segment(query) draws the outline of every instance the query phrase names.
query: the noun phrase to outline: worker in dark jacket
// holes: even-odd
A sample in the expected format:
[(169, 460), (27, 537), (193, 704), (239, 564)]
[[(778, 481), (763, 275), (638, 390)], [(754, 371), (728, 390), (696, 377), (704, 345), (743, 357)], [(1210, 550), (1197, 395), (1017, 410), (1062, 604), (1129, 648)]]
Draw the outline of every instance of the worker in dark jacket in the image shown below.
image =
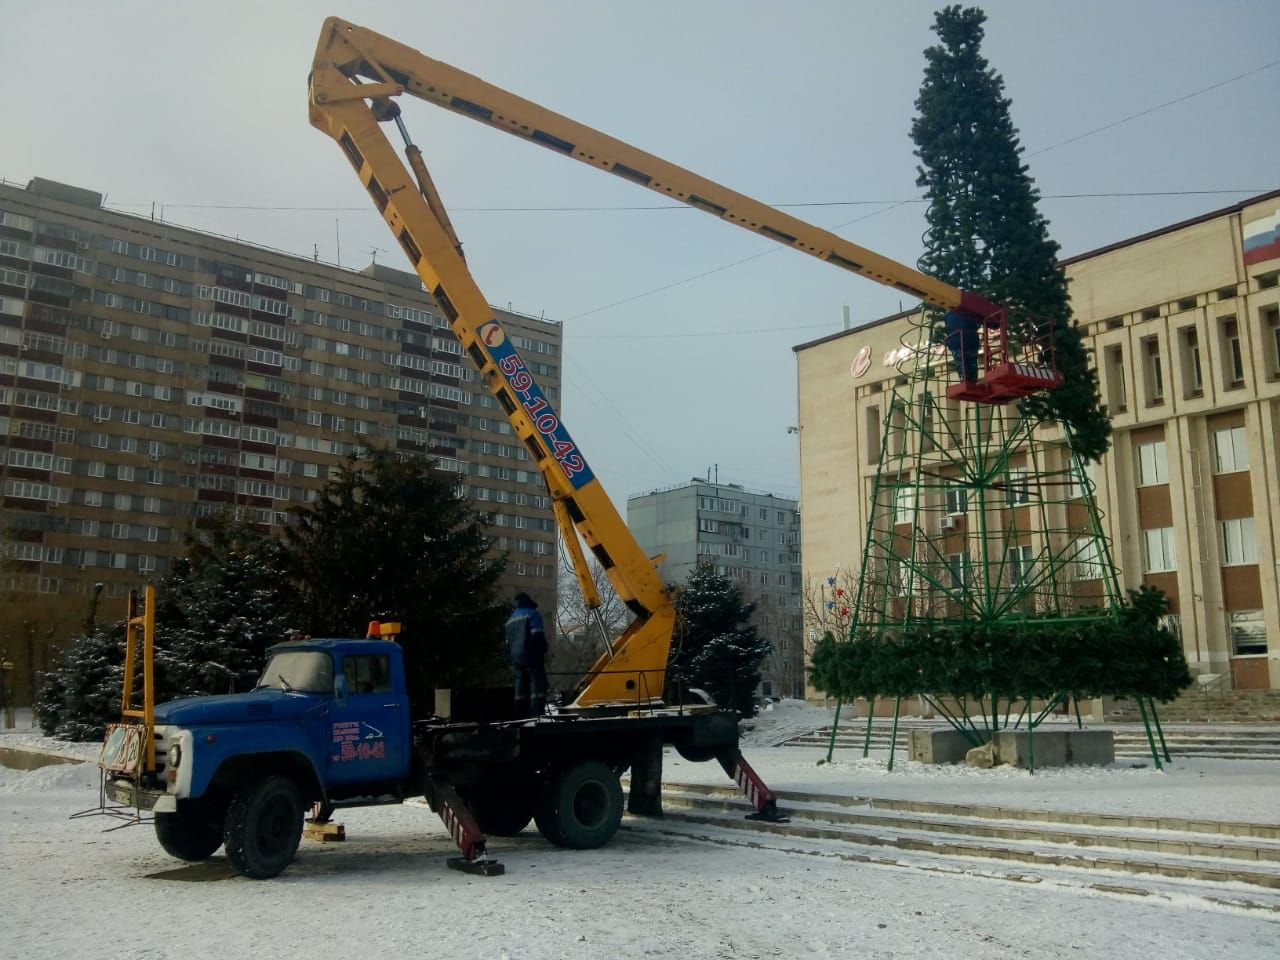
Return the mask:
[(980, 347), (979, 321), (977, 317), (965, 311), (954, 309), (946, 311), (944, 318), (945, 342), (952, 354), (954, 366), (959, 378), (966, 382), (976, 382), (978, 378), (978, 363)]
[(515, 690), (515, 710), (517, 718), (544, 714), (548, 686), (545, 661), (548, 646), (543, 621), (536, 604), (526, 593), (520, 592), (515, 596), (515, 608), (506, 622), (505, 635), (508, 656), (513, 671)]

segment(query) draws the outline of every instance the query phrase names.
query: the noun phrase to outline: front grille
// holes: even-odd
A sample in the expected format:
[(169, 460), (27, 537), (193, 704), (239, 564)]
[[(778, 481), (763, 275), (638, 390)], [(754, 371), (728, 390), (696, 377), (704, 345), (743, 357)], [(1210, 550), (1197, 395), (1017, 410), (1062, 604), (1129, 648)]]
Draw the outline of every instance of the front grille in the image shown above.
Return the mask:
[(155, 785), (163, 789), (167, 784), (165, 777), (167, 769), (167, 760), (169, 748), (172, 741), (169, 728), (164, 726), (156, 726), (153, 735), (155, 746), (155, 757), (156, 767), (154, 775), (155, 779)]

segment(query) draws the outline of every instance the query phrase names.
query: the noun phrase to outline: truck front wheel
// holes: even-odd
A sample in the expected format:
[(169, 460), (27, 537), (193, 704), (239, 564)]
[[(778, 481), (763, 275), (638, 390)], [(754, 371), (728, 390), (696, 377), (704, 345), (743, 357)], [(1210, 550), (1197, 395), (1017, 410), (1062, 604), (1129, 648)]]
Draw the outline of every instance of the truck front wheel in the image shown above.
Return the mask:
[(155, 813), (154, 824), (156, 836), (162, 848), (173, 857), (190, 862), (199, 862), (209, 859), (224, 841), (222, 825), (216, 817), (210, 817), (208, 813), (183, 802), (176, 813)]
[(617, 832), (623, 809), (623, 794), (618, 777), (612, 768), (600, 761), (586, 761), (553, 774), (544, 787), (535, 809), (535, 821), (540, 832), (549, 840), (559, 846), (575, 849), (592, 849), (604, 845)]
[(225, 822), (224, 837), (227, 857), (238, 872), (252, 879), (266, 879), (278, 875), (293, 861), (301, 838), (303, 809), (299, 790), (290, 778), (275, 776), (245, 785), (237, 791), (230, 804)]

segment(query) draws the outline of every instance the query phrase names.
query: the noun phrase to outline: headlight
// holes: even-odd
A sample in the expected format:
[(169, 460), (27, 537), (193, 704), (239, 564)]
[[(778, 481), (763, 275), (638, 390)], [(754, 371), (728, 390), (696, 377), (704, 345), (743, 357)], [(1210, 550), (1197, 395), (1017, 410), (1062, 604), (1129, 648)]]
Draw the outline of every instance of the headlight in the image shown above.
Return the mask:
[(174, 743), (169, 747), (167, 758), (167, 765), (169, 769), (176, 769), (180, 764), (182, 754), (180, 744)]

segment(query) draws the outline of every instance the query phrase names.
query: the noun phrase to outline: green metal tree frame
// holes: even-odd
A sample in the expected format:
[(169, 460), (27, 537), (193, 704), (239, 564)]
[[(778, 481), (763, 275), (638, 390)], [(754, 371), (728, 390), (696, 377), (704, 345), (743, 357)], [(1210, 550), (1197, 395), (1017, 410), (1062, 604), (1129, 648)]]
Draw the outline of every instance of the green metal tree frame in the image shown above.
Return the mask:
[[(947, 399), (947, 387), (958, 381), (952, 357), (943, 339), (939, 314), (922, 309), (902, 339), (898, 372), (879, 442), (878, 469), (871, 484), (866, 538), (852, 611), (851, 640), (905, 629), (975, 623), (1012, 629), (1030, 622), (1097, 621), (1114, 618), (1121, 603), (1122, 590), (1085, 461), (1074, 451), (1067, 427), (1024, 416), (1017, 401), (1002, 405)], [(977, 705), (961, 701), (948, 706), (940, 697), (926, 697), (934, 709), (976, 746), (1001, 729), (1018, 729), (1025, 716), (1031, 733), (1070, 693), (1062, 690), (1034, 709), (1029, 697), (1014, 720), (1012, 701), (1001, 712), (999, 698), (990, 690)], [(1149, 723), (1146, 728), (1156, 766), (1161, 766)], [(896, 734), (900, 701), (894, 711), (894, 743)], [(873, 710), (869, 709), (865, 756)], [(1150, 713), (1159, 731), (1153, 702)]]

